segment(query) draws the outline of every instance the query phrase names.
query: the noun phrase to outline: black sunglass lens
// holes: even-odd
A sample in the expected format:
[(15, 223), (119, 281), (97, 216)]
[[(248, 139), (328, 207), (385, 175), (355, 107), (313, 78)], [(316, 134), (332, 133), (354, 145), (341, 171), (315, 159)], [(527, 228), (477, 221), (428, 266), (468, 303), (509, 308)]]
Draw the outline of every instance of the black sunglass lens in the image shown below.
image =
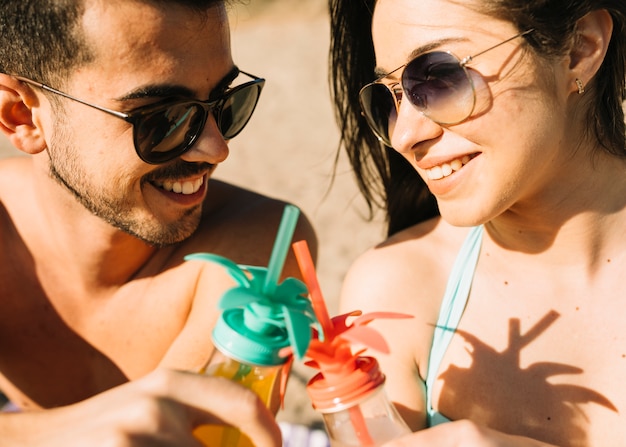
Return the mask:
[(390, 128), (395, 120), (396, 112), (396, 107), (392, 92), (386, 85), (379, 83), (372, 83), (362, 89), (359, 97), (363, 113), (369, 125), (377, 136), (386, 144), (390, 146)]
[(431, 52), (419, 56), (407, 64), (402, 76), (402, 86), (406, 96), (413, 105), (434, 121), (443, 124), (450, 124), (462, 121), (471, 114), (474, 103), (474, 93), (472, 83), (466, 71), (460, 64), (457, 58), (450, 53), (442, 52)]
[(219, 127), (222, 134), (225, 139), (232, 139), (242, 131), (250, 119), (256, 107), (263, 86), (263, 82), (255, 81), (255, 82), (244, 85), (239, 88), (235, 88), (224, 100), (221, 110), (216, 111)]
[(143, 160), (149, 163), (159, 164), (174, 159), (186, 151), (197, 137), (205, 122), (205, 113), (200, 106), (188, 103), (172, 104), (162, 110), (153, 112), (145, 116), (135, 126), (136, 138), (136, 145)]
[(223, 98), (213, 102), (201, 102), (191, 101), (173, 102), (144, 112), (133, 117), (135, 146), (138, 154), (143, 161), (154, 164), (164, 163), (182, 155), (192, 146), (204, 128), (209, 111), (214, 114), (219, 129), (225, 139), (230, 139), (237, 135), (247, 124), (256, 106), (264, 83), (264, 79), (256, 79), (255, 81), (236, 87), (227, 93)]

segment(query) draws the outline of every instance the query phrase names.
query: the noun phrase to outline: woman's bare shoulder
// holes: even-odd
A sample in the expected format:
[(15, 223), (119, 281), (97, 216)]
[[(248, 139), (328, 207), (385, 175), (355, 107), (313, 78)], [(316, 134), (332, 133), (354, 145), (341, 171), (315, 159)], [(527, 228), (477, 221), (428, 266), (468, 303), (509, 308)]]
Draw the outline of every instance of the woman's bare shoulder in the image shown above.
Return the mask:
[[(371, 323), (371, 327), (378, 330), (389, 346), (390, 354), (375, 353), (388, 378), (387, 389), (394, 401), (404, 409), (404, 417), (415, 418), (423, 409), (420, 404), (423, 400), (421, 384), (425, 378), (432, 338), (447, 280), (458, 252), (469, 229), (452, 227), (439, 218), (422, 223), (396, 234), (366, 252), (356, 260), (349, 270), (343, 285), (340, 300), (341, 313), (357, 310), (365, 312), (396, 312), (410, 315), (409, 319), (378, 319)], [(414, 421), (413, 426), (419, 425)]]
[(448, 276), (458, 252), (469, 229), (451, 226), (438, 217), (403, 230), (362, 254), (352, 265), (345, 279), (342, 294), (342, 304), (353, 305), (355, 299), (362, 306), (378, 306), (382, 303), (397, 310), (404, 309), (416, 310), (425, 306), (436, 310), (444, 291)]

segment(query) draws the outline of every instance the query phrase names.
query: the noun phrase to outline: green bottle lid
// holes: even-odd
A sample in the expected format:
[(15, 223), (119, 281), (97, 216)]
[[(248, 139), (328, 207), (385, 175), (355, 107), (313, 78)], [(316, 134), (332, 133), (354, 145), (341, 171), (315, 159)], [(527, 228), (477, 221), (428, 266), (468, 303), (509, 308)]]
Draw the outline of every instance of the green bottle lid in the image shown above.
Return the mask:
[[(186, 256), (184, 260), (203, 260), (223, 265), (238, 285), (226, 291), (220, 299), (219, 306), (223, 311), (213, 331), (213, 341), (216, 347), (225, 354), (241, 362), (266, 366), (284, 364), (288, 359), (288, 354), (293, 353), (298, 360), (305, 355), (312, 337), (312, 326), (319, 325), (308, 294), (308, 289), (302, 281), (289, 276), (280, 284), (278, 280), (298, 216), (299, 210), (289, 204), (285, 210), (268, 267), (240, 265), (227, 258), (209, 253), (197, 253)], [(290, 348), (287, 353), (280, 353), (286, 347)]]

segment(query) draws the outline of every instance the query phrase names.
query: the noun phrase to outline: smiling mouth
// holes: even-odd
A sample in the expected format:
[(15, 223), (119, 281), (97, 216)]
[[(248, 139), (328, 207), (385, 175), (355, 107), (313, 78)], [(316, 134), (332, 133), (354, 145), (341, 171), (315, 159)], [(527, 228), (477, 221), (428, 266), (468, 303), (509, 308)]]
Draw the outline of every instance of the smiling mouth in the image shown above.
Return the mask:
[(158, 187), (166, 191), (186, 195), (190, 195), (198, 192), (204, 182), (204, 176), (197, 179), (190, 181), (172, 181), (154, 182), (153, 184)]
[(437, 166), (425, 170), (427, 176), (429, 180), (439, 180), (449, 176), (455, 172), (458, 171), (474, 157), (466, 155), (465, 156)]

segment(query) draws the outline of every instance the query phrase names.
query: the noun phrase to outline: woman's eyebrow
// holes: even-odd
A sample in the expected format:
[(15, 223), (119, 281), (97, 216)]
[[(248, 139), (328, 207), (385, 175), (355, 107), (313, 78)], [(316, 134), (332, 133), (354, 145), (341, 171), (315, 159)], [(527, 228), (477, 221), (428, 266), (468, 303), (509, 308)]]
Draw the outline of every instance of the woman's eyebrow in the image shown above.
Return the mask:
[(451, 37), (449, 38), (445, 38), (430, 42), (414, 49), (407, 55), (405, 63), (390, 71), (387, 71), (381, 67), (377, 66), (374, 70), (375, 76), (379, 79), (384, 78), (397, 71), (415, 58), (423, 54), (440, 48), (452, 42), (456, 43), (461, 42), (468, 41), (468, 38)]

